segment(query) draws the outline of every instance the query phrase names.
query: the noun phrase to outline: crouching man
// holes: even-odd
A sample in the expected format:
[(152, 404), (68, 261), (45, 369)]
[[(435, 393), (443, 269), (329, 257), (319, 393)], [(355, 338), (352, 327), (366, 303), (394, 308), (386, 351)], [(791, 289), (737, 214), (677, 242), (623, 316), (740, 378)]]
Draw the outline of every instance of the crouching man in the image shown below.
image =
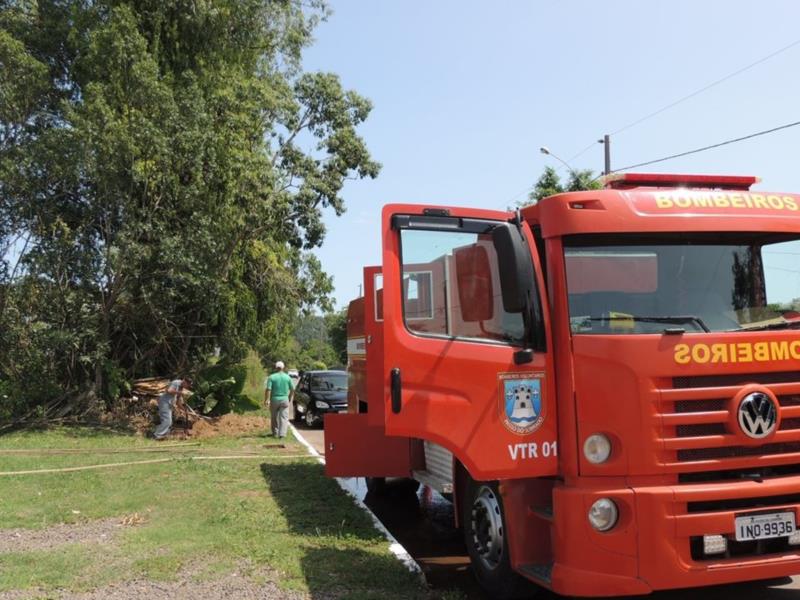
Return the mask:
[(158, 403), (158, 412), (160, 421), (154, 432), (154, 439), (159, 440), (164, 439), (170, 431), (173, 420), (173, 411), (178, 401), (182, 399), (183, 391), (191, 388), (191, 381), (186, 378), (174, 380), (170, 382), (166, 390), (159, 396)]

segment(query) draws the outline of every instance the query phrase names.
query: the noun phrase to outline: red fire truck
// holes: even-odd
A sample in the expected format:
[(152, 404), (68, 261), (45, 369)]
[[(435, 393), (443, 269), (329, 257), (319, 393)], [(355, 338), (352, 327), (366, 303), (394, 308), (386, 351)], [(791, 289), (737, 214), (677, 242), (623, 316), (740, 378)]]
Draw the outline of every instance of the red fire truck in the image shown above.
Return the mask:
[(559, 194), (516, 213), (440, 206), (387, 205), (382, 216), (383, 262), (364, 269), (364, 297), (350, 303), (348, 343), (351, 382), (349, 412), (325, 420), (328, 475), (368, 477), (373, 485), (388, 477), (412, 477), (452, 497), (477, 579), (495, 597), (514, 597), (532, 582), (566, 595), (593, 596), (644, 594), (656, 590), (773, 578), (800, 572), (800, 313), (800, 195), (749, 191), (756, 177), (628, 174), (610, 178), (604, 190)]

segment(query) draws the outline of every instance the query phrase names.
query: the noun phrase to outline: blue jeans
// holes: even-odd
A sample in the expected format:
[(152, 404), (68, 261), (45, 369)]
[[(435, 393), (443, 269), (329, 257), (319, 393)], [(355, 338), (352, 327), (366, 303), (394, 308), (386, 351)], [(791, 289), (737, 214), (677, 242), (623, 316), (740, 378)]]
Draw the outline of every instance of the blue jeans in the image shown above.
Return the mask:
[(154, 437), (158, 439), (162, 438), (168, 434), (172, 424), (172, 397), (169, 395), (163, 394), (159, 397), (158, 404), (158, 411), (160, 422), (154, 432)]

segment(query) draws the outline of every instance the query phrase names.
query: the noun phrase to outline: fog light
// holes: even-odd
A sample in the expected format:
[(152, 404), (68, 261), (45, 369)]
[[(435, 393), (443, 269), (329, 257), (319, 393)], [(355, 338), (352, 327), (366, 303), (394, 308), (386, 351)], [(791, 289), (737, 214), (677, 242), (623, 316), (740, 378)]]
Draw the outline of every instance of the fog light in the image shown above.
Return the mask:
[(592, 505), (588, 513), (588, 519), (593, 527), (598, 531), (604, 532), (609, 530), (614, 527), (618, 519), (618, 510), (616, 505), (611, 499), (605, 498), (601, 498)]
[(704, 555), (724, 554), (727, 550), (727, 539), (721, 535), (703, 535)]
[(587, 437), (583, 446), (584, 455), (588, 461), (594, 464), (601, 464), (608, 460), (611, 453), (611, 442), (604, 434), (596, 433)]
[(788, 544), (791, 545), (800, 545), (800, 530), (796, 530), (795, 532), (791, 534), (788, 538)]

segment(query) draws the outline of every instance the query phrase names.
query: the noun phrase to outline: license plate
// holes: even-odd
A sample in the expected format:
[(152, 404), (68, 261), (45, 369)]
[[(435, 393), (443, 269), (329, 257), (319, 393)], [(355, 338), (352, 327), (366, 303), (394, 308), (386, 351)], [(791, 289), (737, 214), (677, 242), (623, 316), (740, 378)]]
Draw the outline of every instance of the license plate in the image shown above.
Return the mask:
[(736, 517), (735, 522), (735, 539), (738, 541), (743, 541), (776, 538), (789, 536), (795, 532), (795, 516), (793, 512), (781, 512), (779, 513), (761, 514), (749, 516)]

